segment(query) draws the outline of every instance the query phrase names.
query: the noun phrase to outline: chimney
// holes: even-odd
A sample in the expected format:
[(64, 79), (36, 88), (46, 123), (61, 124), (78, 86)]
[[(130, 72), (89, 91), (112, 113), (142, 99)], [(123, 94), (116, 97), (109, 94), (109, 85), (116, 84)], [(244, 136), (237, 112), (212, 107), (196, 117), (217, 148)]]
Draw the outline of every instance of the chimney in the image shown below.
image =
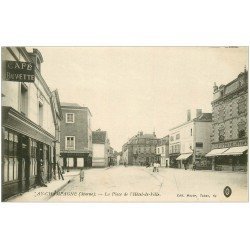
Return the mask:
[(202, 109), (196, 109), (196, 118), (200, 116), (202, 113)]
[(218, 87), (216, 83), (217, 82), (214, 82), (213, 91), (213, 93), (216, 93), (218, 91)]
[(189, 110), (191, 109), (187, 110), (187, 121), (190, 121), (191, 119), (191, 110)]

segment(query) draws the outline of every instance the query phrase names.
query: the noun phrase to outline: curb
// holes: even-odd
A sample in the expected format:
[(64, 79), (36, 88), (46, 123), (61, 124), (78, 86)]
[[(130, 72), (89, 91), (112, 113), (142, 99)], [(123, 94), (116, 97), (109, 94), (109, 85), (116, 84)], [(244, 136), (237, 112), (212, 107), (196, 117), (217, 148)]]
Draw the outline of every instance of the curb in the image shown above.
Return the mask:
[(68, 181), (61, 186), (59, 187), (54, 191), (53, 192), (47, 199), (44, 200), (49, 200), (51, 198), (57, 193), (65, 187), (71, 182), (73, 181), (75, 177), (68, 180)]

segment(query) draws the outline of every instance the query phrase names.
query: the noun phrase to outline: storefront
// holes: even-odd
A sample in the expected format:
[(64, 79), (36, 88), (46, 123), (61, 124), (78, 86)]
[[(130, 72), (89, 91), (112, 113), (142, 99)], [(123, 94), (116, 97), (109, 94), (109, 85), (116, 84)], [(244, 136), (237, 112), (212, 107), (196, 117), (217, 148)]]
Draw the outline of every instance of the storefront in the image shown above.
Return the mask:
[(180, 168), (184, 168), (188, 169), (189, 167), (191, 170), (192, 166), (192, 153), (184, 153), (186, 154), (181, 154), (176, 160), (179, 162)]
[(61, 155), (63, 159), (63, 168), (69, 170), (75, 168), (88, 168), (92, 166), (92, 154), (90, 153), (81, 153), (65, 152), (61, 152)]
[(247, 158), (248, 146), (239, 146), (241, 147), (222, 148), (218, 149), (214, 149), (205, 156), (207, 157), (211, 157), (212, 159), (212, 164), (213, 170), (218, 170), (247, 171)]
[(170, 161), (170, 167), (173, 168), (180, 168), (180, 164), (177, 160), (177, 159), (180, 155), (180, 153), (173, 153), (169, 155)]
[(54, 141), (54, 137), (24, 116), (15, 110), (9, 107), (3, 107), (2, 112), (3, 119), (2, 136), (2, 200), (3, 200), (17, 194), (24, 192), (37, 185), (38, 178), (41, 176), (45, 182), (50, 181), (52, 177), (52, 154)]

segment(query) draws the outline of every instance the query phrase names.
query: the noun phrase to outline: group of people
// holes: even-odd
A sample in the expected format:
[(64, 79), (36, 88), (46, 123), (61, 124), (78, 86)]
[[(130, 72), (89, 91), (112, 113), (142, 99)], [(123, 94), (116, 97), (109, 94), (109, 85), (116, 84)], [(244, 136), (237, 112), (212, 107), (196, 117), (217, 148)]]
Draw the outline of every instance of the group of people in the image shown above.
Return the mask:
[(152, 162), (151, 165), (148, 161), (146, 164), (146, 168), (151, 167), (153, 168), (153, 172), (159, 172), (160, 163), (158, 162)]
[[(54, 178), (55, 180), (58, 173), (58, 178), (64, 180), (63, 173), (64, 173), (62, 168), (63, 164), (63, 158), (60, 156), (57, 161), (53, 168), (53, 172)], [(44, 187), (47, 187), (44, 180), (44, 163), (43, 159), (40, 159), (39, 164), (37, 180), (37, 184)]]

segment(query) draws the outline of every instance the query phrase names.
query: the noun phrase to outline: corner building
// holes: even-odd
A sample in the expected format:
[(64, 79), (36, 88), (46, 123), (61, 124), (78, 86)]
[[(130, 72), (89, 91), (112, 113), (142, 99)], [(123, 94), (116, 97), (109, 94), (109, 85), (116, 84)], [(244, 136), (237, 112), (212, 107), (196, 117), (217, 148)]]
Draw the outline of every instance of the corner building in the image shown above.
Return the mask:
[(63, 117), (63, 121), (61, 123), (61, 134), (60, 151), (63, 158), (63, 167), (69, 169), (73, 168), (86, 167), (92, 167), (92, 138), (91, 121), (92, 115), (88, 107), (83, 107), (76, 103), (61, 103), (61, 108)]
[(31, 53), (24, 47), (7, 47), (2, 49), (2, 63), (5, 64), (5, 61), (11, 61), (17, 64), (23, 62), (34, 66), (34, 82), (25, 82), (23, 77), (21, 81), (6, 80), (5, 75), (7, 75), (4, 68), (2, 75), (3, 76), (2, 83), (2, 200), (17, 194), (25, 192), (38, 184), (38, 180), (42, 177), (45, 183), (53, 179), (53, 168), (55, 164), (56, 146), (57, 136), (59, 132), (57, 124), (60, 123), (60, 115), (56, 114), (55, 106), (52, 101), (53, 97), (49, 88), (41, 73), (41, 65), (43, 62), (43, 57), (37, 49), (33, 49)]
[(225, 85), (221, 85), (218, 87), (215, 83), (214, 88), (212, 106), (213, 110), (212, 137), (212, 151), (207, 154), (207, 155), (212, 161), (213, 170), (240, 170), (247, 171), (248, 134), (248, 112), (247, 108), (248, 102), (248, 73), (245, 68), (245, 71), (240, 73), (237, 78)]

